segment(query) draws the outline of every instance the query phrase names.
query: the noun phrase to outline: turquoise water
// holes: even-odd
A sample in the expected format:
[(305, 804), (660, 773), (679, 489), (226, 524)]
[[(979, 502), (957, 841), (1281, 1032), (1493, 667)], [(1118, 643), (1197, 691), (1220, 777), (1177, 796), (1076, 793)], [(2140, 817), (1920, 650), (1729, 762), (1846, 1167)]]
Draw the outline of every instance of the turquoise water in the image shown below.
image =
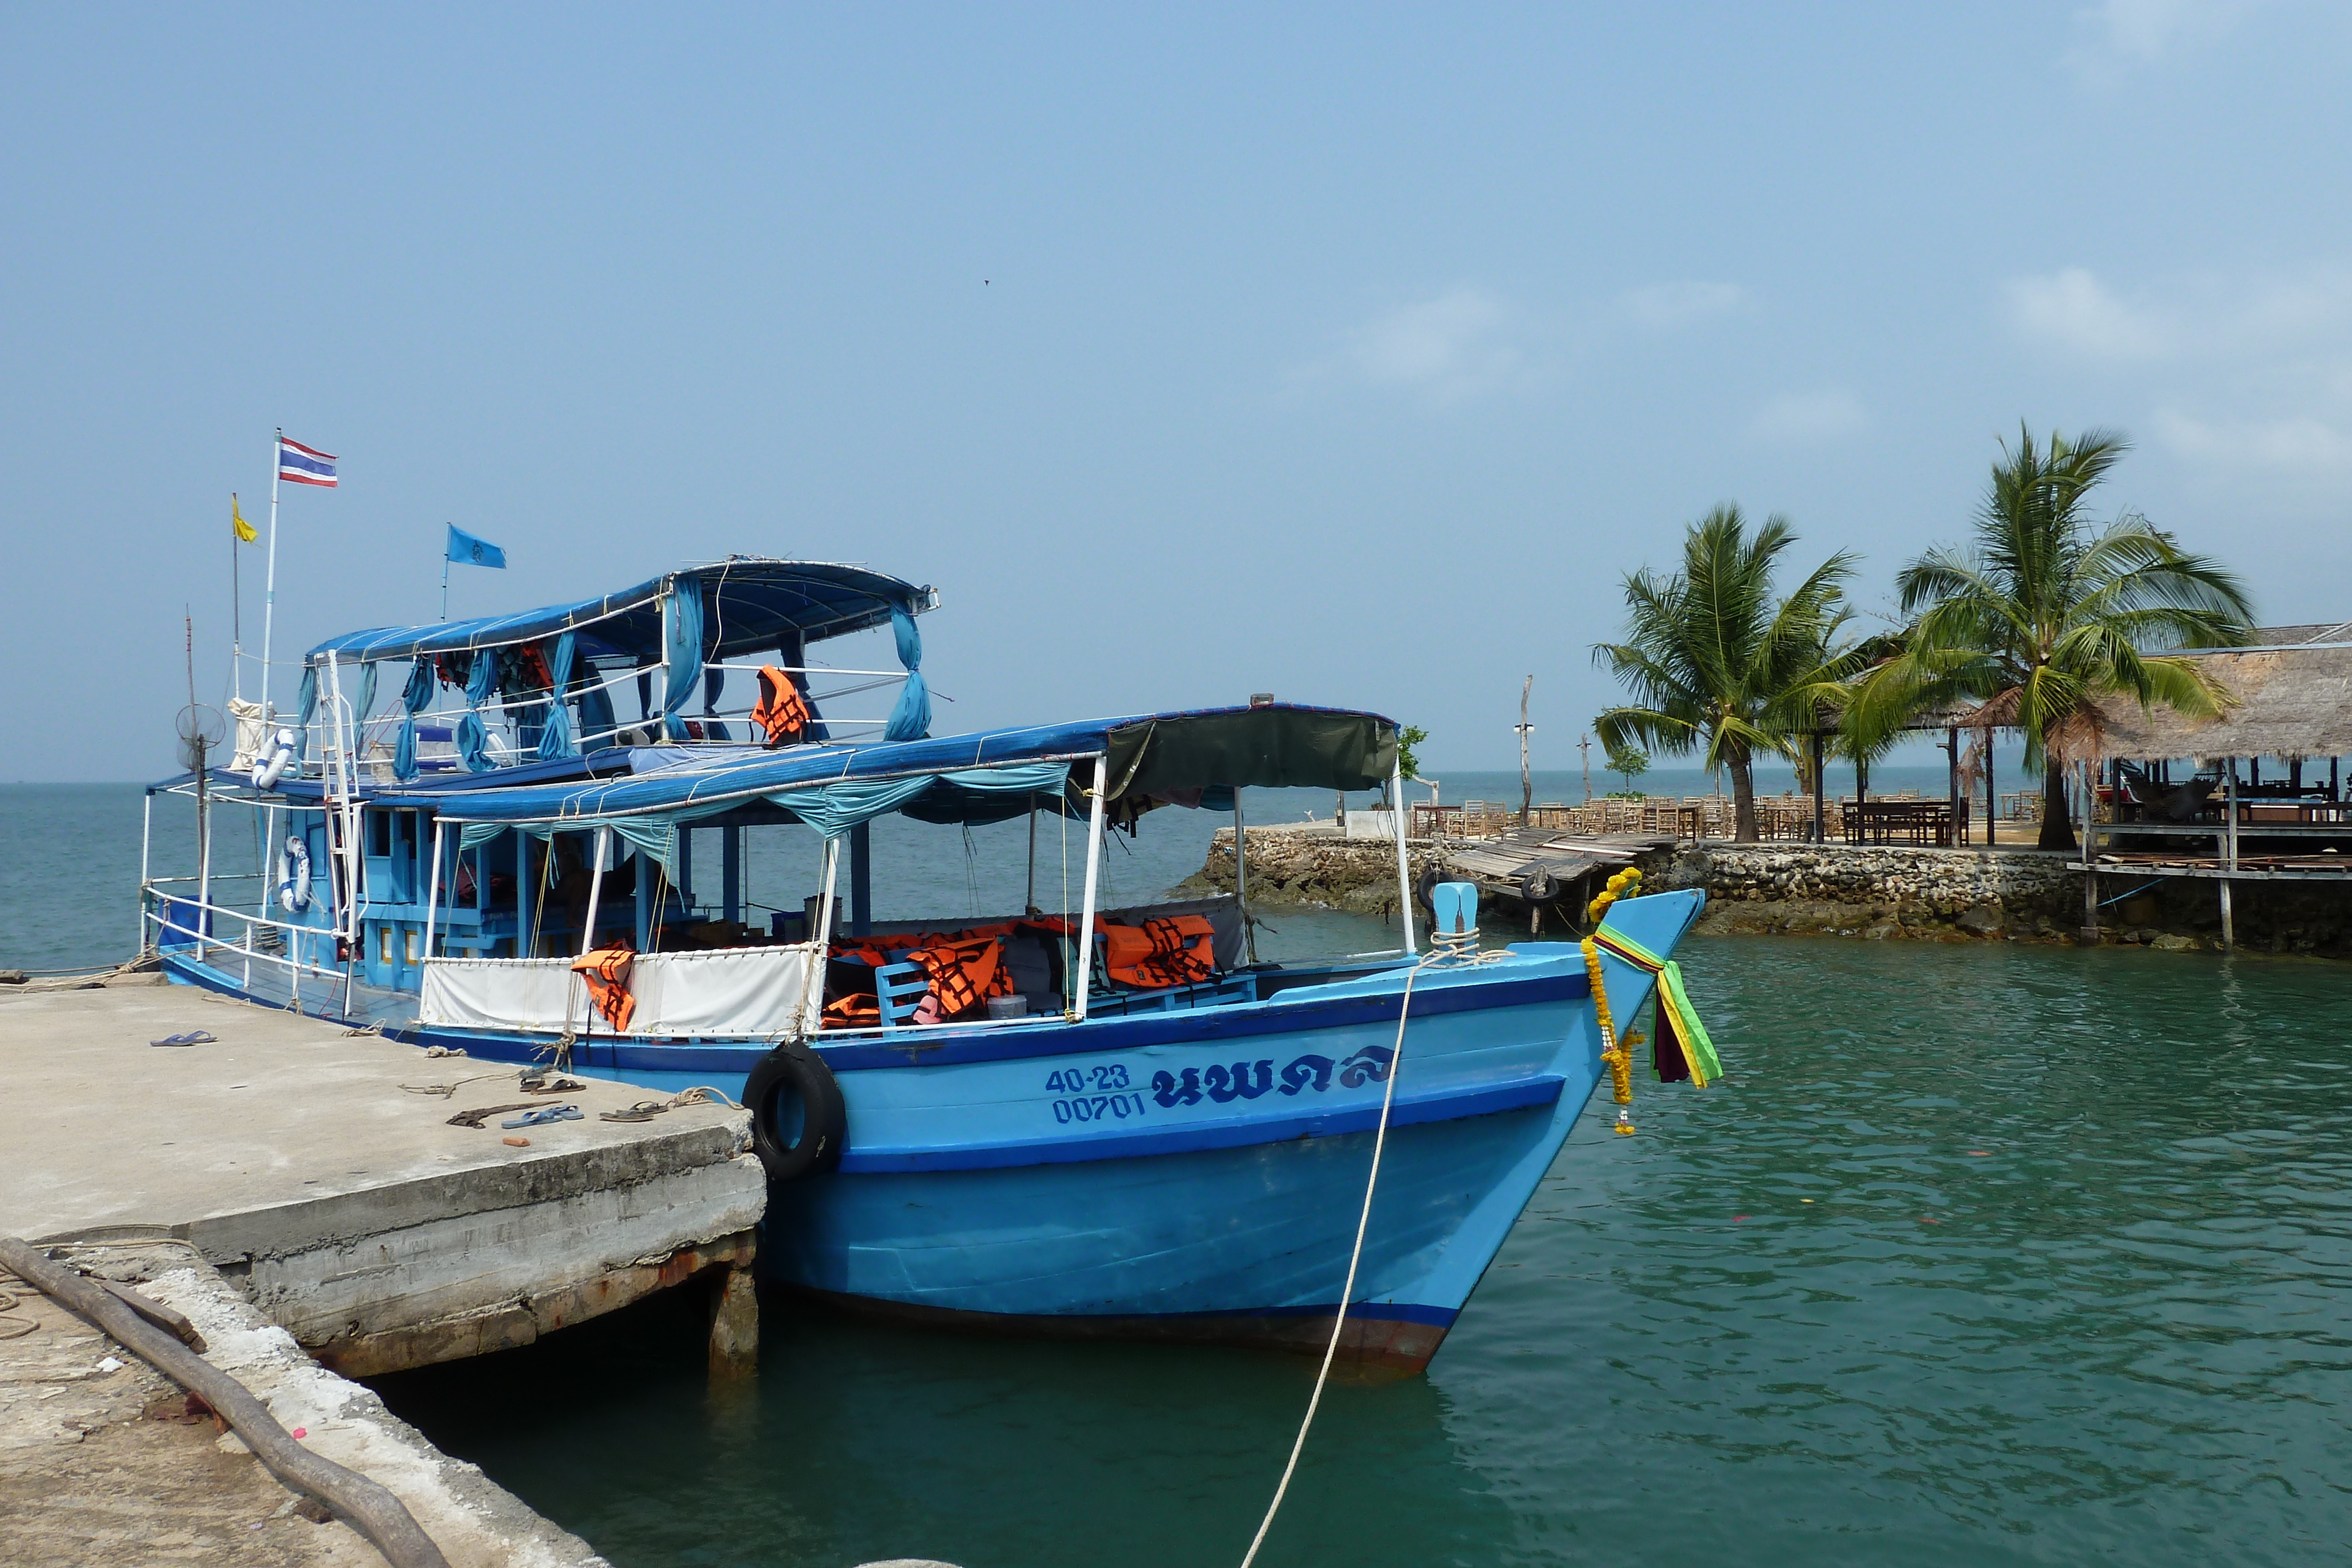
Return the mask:
[[(1710, 1092), (1643, 1086), (1633, 1139), (1589, 1113), (1425, 1378), (1333, 1390), (1264, 1563), (1733, 1564), (2335, 1563), (2352, 1531), (2351, 1062), (2341, 967), (2128, 951), (1702, 938), (1685, 956), (1732, 1074)], [(629, 1568), (692, 1564), (835, 1564), (926, 1554), (973, 1568), (1237, 1563), (1280, 1468), (1312, 1374), (1308, 1362), (1247, 1351), (1034, 1343), (880, 1327), (769, 1301), (757, 1383), (711, 1394), (692, 1302), (679, 1299), (592, 1323), (521, 1352), (383, 1380), (393, 1407)]]
[[(2122, 950), (1695, 938), (1684, 956), (1732, 1073), (1706, 1093), (1644, 1084), (1631, 1140), (1589, 1113), (1426, 1376), (1330, 1394), (1265, 1563), (1759, 1564), (2326, 1563), (2352, 1536), (2351, 1015), (2340, 965)], [(628, 1568), (713, 1564), (830, 1565), (924, 1553), (971, 1567), (1237, 1563), (1278, 1471), (1312, 1375), (1306, 1361), (1238, 1350), (1036, 1343), (885, 1328), (769, 1301), (759, 1379), (714, 1396), (705, 1379), (698, 1305), (681, 1293), (504, 1354), (383, 1381), (394, 1408)], [(139, 849), (136, 788), (0, 789), (0, 964), (101, 962), (127, 952)], [(878, 838), (880, 912), (951, 915), (1018, 899), (1026, 870), (1025, 828)], [(1105, 861), (1113, 897), (1146, 897), (1196, 867), (1213, 819), (1171, 810)], [(1393, 939), (1376, 920), (1278, 913), (1270, 953), (1370, 948)], [(783, 903), (806, 871), (779, 844), (751, 880)], [(159, 864), (192, 843), (184, 817), (159, 817)], [(1257, 821), (1329, 808), (1304, 798), (1252, 801)], [(1059, 898), (1058, 841), (1041, 856)]]

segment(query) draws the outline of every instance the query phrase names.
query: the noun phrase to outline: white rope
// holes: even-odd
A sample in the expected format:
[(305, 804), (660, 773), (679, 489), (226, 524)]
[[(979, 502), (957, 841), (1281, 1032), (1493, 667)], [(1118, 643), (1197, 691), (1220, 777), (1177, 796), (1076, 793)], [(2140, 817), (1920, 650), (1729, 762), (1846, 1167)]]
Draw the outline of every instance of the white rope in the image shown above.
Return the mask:
[(1503, 955), (1478, 953), (1475, 927), (1459, 935), (1433, 933), (1433, 951), (1409, 970), (1402, 999), (1396, 1043), (1389, 1066), (1371, 1161), (1346, 1280), (1326, 1352), (1302, 1422), (1274, 1497), (1240, 1567), (1251, 1568), (1283, 1503), (1316, 1416), (1342, 1334), (1358, 1273), (1371, 1207), (1384, 1152), (1395, 1084), (1401, 1071), (1411, 998), (1418, 976), (1423, 968), (1457, 967), (1497, 961)]

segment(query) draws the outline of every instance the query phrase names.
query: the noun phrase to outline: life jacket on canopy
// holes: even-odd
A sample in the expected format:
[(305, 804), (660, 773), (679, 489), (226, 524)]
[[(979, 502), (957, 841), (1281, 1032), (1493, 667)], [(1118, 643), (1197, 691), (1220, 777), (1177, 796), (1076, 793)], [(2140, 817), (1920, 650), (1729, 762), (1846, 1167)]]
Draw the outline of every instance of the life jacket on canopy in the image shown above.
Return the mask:
[(814, 721), (814, 712), (791, 674), (778, 666), (762, 665), (756, 674), (760, 696), (750, 716), (752, 722), (761, 727), (767, 737), (764, 746), (772, 749), (802, 737)]
[(1139, 988), (1160, 988), (1205, 981), (1214, 976), (1214, 927), (1203, 915), (1185, 915), (1149, 919), (1138, 926), (1107, 923), (1101, 927), (1105, 941), (1106, 969), (1114, 982)]
[(635, 954), (625, 939), (617, 941), (583, 955), (571, 964), (572, 971), (581, 975), (590, 992), (592, 1003), (615, 1033), (627, 1031), (635, 1006), (627, 984)]

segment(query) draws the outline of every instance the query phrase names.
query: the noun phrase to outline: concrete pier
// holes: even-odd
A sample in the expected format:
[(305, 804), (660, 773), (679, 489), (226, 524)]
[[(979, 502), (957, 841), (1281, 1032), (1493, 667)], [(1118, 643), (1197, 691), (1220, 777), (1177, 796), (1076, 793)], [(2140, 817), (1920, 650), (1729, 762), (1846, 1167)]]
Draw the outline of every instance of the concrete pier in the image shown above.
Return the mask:
[[(748, 1293), (712, 1271), (748, 1268), (766, 1192), (743, 1113), (718, 1104), (682, 1105), (642, 1123), (603, 1123), (597, 1113), (646, 1097), (641, 1090), (600, 1080), (548, 1101), (577, 1104), (586, 1118), (514, 1133), (449, 1125), (456, 1112), (521, 1101), (515, 1068), (457, 1057), (428, 1058), (415, 1047), (179, 987), (114, 984), (101, 989), (0, 994), (0, 1231), (33, 1239), (147, 1232), (180, 1238), (324, 1365), (357, 1376), (506, 1348), (701, 1274), (724, 1309), (717, 1338), (739, 1356), (756, 1338)], [(201, 1029), (216, 1041), (160, 1048), (149, 1041)]]
[[(383, 1558), (353, 1530), (282, 1484), (165, 1376), (59, 1305), (0, 1273), (0, 1565), (221, 1563), (380, 1568)], [(455, 1568), (594, 1568), (605, 1561), (585, 1542), (550, 1522), (467, 1464), (446, 1456), (388, 1411), (375, 1393), (320, 1367), (184, 1245), (69, 1249), (66, 1259), (185, 1314), (204, 1338), (206, 1360), (244, 1385), (307, 1448), (388, 1487)]]

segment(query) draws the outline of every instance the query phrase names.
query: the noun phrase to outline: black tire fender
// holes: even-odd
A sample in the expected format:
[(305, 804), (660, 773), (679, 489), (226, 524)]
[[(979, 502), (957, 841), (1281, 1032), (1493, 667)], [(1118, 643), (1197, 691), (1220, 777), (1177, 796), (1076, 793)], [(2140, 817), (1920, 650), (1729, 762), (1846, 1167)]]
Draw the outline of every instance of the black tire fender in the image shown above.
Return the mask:
[(1413, 882), (1413, 900), (1420, 912), (1424, 931), (1434, 929), (1433, 889), (1444, 879), (1435, 861), (1425, 862)]
[(1549, 871), (1538, 868), (1525, 873), (1521, 883), (1523, 895), (1529, 903), (1546, 903), (1556, 897), (1559, 890), (1557, 881)]
[[(835, 1075), (814, 1049), (800, 1041), (788, 1041), (776, 1046), (756, 1064), (745, 1082), (744, 1103), (751, 1111), (753, 1148), (772, 1182), (791, 1181), (813, 1170), (830, 1170), (838, 1165), (845, 1134), (845, 1105)], [(780, 1106), (789, 1093), (803, 1112), (796, 1140), (785, 1143)]]

